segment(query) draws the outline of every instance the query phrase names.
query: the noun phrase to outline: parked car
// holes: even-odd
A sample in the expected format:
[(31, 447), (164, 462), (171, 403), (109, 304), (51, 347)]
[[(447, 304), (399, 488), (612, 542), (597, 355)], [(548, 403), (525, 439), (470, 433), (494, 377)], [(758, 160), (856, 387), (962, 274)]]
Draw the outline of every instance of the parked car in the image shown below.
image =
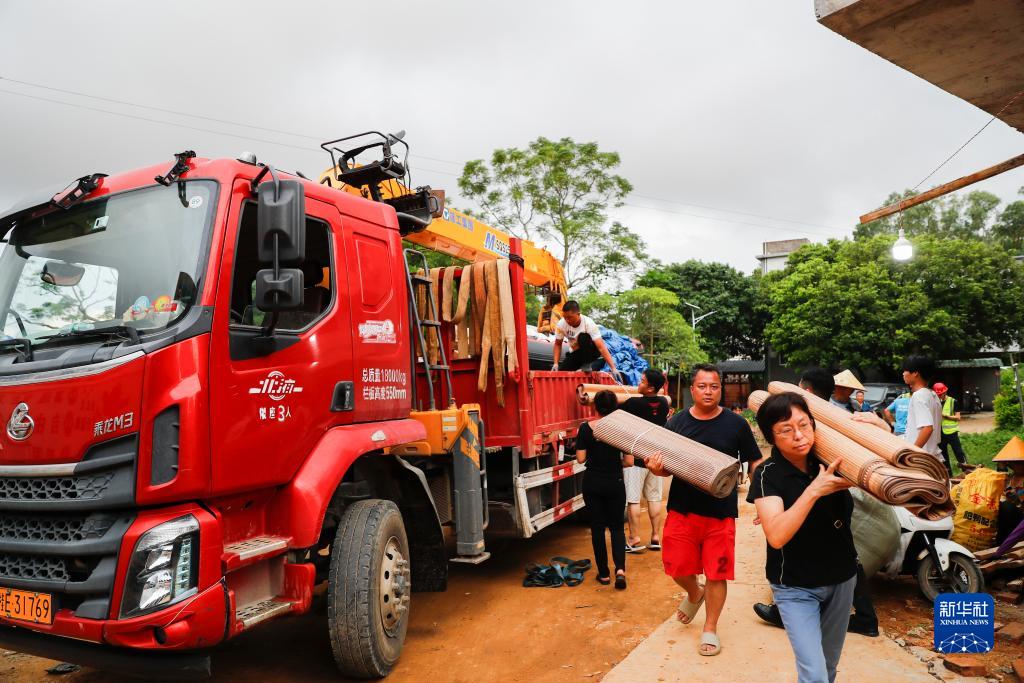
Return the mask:
[(885, 408), (889, 406), (891, 402), (901, 394), (909, 390), (905, 385), (893, 383), (865, 383), (865, 400), (871, 405), (874, 410), (880, 412)]

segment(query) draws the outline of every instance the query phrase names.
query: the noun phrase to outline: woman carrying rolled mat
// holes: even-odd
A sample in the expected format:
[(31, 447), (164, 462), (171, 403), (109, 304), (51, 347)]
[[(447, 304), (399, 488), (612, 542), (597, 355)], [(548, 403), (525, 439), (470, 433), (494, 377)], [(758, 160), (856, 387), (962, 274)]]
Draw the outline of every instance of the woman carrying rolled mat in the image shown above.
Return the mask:
[(830, 683), (834, 681), (848, 625), (857, 573), (856, 554), (850, 526), (853, 504), (849, 489), (853, 485), (835, 474), (840, 458), (827, 467), (815, 456), (815, 423), (808, 406), (801, 395), (789, 392), (774, 395), (764, 401), (757, 414), (758, 426), (772, 447), (772, 455), (761, 464), (752, 478), (747, 500), (755, 504), (767, 542), (766, 574), (794, 653), (799, 683)]
[[(589, 516), (598, 582), (605, 585), (611, 582), (604, 531), (610, 530), (613, 560), (616, 572), (615, 588), (621, 590), (626, 589), (625, 562), (625, 535), (623, 527), (623, 512), (627, 503), (622, 470), (633, 465), (633, 455), (622, 455), (620, 450), (596, 440), (590, 422), (581, 425), (577, 434), (576, 459), (587, 466), (583, 476), (583, 497)], [(603, 417), (615, 411), (619, 407), (616, 395), (610, 391), (599, 391), (594, 398), (594, 406), (599, 416)]]

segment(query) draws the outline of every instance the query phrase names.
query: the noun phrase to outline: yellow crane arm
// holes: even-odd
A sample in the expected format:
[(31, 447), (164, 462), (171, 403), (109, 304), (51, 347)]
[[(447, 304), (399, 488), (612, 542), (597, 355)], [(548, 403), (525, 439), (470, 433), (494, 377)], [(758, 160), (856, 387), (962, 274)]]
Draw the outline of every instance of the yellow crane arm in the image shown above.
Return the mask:
[[(464, 213), (445, 207), (440, 217), (435, 217), (423, 231), (405, 235), (406, 240), (438, 252), (469, 262), (479, 262), (509, 256), (510, 235)], [(549, 294), (537, 321), (538, 330), (542, 332), (554, 332), (554, 326), (561, 317), (561, 306), (567, 298), (567, 288), (564, 271), (559, 260), (546, 249), (526, 240), (521, 240), (524, 264), (524, 278), (527, 284), (547, 289)], [(337, 169), (331, 168), (321, 173), (320, 182), (334, 188), (362, 195), (361, 190), (337, 181)], [(407, 193), (409, 189), (396, 181), (381, 183), (381, 196), (387, 197)]]

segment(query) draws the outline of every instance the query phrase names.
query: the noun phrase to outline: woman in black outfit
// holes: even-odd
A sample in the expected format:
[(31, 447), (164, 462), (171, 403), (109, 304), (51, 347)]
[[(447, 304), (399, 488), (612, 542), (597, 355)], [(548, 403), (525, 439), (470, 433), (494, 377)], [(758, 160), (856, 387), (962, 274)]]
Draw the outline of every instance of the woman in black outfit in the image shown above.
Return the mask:
[[(623, 479), (623, 468), (633, 466), (633, 455), (624, 456), (620, 451), (596, 439), (590, 423), (583, 423), (577, 433), (576, 459), (580, 463), (586, 463), (587, 467), (583, 476), (583, 498), (589, 514), (595, 562), (598, 571), (597, 582), (607, 585), (611, 581), (608, 564), (604, 530), (609, 529), (611, 535), (612, 553), (616, 571), (615, 588), (621, 590), (626, 588), (625, 567), (625, 536), (623, 526), (623, 512), (627, 501)], [(595, 396), (594, 407), (602, 418), (619, 408), (617, 398), (612, 391), (601, 391)]]

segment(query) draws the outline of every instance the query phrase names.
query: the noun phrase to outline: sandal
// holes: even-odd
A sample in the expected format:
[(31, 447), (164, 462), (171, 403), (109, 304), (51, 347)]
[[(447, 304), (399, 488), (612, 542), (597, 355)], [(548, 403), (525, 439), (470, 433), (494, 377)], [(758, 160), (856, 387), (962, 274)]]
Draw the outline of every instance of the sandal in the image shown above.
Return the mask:
[[(684, 625), (692, 623), (693, 619), (703, 603), (705, 598), (705, 593), (703, 589), (700, 599), (695, 604), (689, 601), (688, 595), (684, 596), (677, 609), (677, 619)], [(686, 616), (685, 620), (681, 617)]]
[(635, 545), (637, 546), (631, 545), (627, 540), (625, 547), (625, 551), (628, 553), (639, 553), (645, 550), (647, 546), (641, 545)]
[(616, 574), (615, 581), (615, 590), (625, 590), (627, 586), (626, 578), (624, 574)]
[[(716, 633), (712, 632), (703, 632), (700, 641), (698, 648), (698, 653), (702, 656), (714, 656), (719, 654), (722, 648), (720, 640)], [(711, 650), (705, 650), (703, 646), (712, 646)]]
[(597, 576), (596, 581), (600, 584), (605, 585), (609, 585), (611, 582), (611, 576)]
[(648, 548), (653, 551), (660, 551), (661, 549), (660, 539), (652, 538), (650, 542), (647, 547)]

